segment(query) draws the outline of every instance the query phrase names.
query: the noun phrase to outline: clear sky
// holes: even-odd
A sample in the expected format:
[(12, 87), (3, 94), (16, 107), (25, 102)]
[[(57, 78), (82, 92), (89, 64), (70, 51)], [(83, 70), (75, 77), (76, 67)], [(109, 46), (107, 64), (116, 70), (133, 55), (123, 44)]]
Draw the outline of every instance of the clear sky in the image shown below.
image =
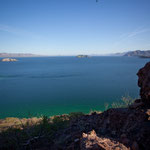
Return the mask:
[(59, 55), (93, 54), (103, 54), (128, 51), (140, 49), (142, 50), (146, 50), (150, 49), (150, 0), (98, 0), (99, 2), (95, 0), (0, 0), (0, 52), (9, 52), (32, 53), (38, 54)]

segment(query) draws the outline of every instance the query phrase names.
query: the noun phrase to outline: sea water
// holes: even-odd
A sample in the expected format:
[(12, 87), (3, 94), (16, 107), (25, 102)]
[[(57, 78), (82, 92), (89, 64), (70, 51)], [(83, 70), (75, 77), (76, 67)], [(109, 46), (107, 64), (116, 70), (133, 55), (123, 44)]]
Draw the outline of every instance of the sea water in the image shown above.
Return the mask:
[(0, 118), (11, 117), (30, 117), (34, 116), (47, 115), (49, 116), (63, 114), (71, 112), (83, 112), (87, 113), (92, 110), (97, 110), (102, 111), (106, 108), (103, 106), (107, 103), (111, 104), (112, 102), (121, 100), (122, 96), (129, 96), (135, 98), (139, 97), (139, 89), (137, 85), (137, 81), (138, 79), (136, 74), (140, 68), (144, 66), (150, 59), (144, 59), (136, 57), (92, 57), (88, 58), (66, 57), (33, 57), (31, 58), (16, 58), (19, 60), (16, 62), (0, 62)]

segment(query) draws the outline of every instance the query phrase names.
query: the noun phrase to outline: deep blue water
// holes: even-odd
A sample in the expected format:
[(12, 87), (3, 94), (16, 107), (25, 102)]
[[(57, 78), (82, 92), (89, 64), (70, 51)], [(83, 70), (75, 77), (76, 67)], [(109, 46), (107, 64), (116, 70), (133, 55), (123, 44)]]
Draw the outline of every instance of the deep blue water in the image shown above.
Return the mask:
[(136, 74), (140, 68), (144, 66), (150, 59), (143, 59), (135, 57), (95, 57), (87, 58), (65, 57), (40, 57), (38, 58), (18, 58), (19, 61), (15, 62), (0, 62), (0, 118), (9, 117), (24, 117), (42, 115), (46, 115), (50, 116), (77, 111), (88, 112), (91, 110), (104, 110), (104, 103), (108, 102), (109, 103), (120, 100), (122, 96), (130, 95), (132, 98), (138, 97), (139, 90), (137, 84), (137, 78)]

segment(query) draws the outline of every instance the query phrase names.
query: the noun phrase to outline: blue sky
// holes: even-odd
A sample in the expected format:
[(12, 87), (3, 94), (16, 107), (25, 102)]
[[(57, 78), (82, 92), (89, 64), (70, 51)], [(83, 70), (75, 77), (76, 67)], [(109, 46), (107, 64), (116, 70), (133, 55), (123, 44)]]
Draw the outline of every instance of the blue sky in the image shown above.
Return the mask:
[(150, 49), (150, 0), (99, 0), (98, 4), (95, 0), (0, 0), (0, 52), (13, 52), (42, 54), (53, 55), (66, 55), (89, 54), (105, 54), (139, 49), (144, 50)]

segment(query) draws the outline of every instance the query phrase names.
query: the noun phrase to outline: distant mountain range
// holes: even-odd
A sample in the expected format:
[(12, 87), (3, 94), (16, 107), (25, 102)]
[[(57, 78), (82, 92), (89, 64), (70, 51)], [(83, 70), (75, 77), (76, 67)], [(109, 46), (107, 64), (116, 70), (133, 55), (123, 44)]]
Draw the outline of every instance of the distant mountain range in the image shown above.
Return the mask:
[[(93, 55), (95, 54), (91, 55), (77, 55), (77, 57), (94, 56), (129, 56), (127, 57), (131, 56), (135, 56), (143, 58), (150, 58), (150, 50), (134, 50), (136, 51), (131, 51), (120, 53), (116, 53), (104, 55)], [(0, 53), (0, 57), (44, 57), (48, 56), (47, 57), (51, 55), (40, 55), (28, 53)]]
[(133, 50), (135, 51), (122, 52), (114, 53), (110, 53), (105, 55), (105, 54), (102, 55), (98, 54), (100, 55), (96, 54), (90, 55), (93, 56), (129, 56), (127, 57), (132, 56), (134, 56), (146, 58), (150, 58), (150, 50)]
[(133, 56), (144, 57), (142, 58), (146, 57), (150, 57), (150, 50), (142, 51), (144, 50), (138, 50), (134, 51), (130, 51), (124, 54), (124, 56)]
[(150, 50), (134, 50), (136, 51), (131, 51), (120, 53), (110, 54), (110, 56), (124, 56), (133, 57), (133, 56), (145, 58), (150, 58)]
[(41, 57), (43, 55), (39, 55), (27, 53), (0, 53), (0, 57)]

